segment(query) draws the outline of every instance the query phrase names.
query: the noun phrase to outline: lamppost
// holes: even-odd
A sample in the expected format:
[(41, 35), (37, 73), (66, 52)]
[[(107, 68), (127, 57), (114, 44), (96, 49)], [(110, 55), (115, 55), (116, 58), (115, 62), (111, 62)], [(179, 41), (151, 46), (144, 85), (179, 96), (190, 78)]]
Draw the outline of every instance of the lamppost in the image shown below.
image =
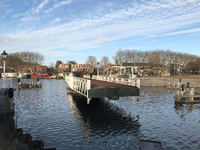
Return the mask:
[(5, 86), (5, 60), (8, 54), (5, 52), (5, 49), (4, 51), (1, 55), (4, 61), (4, 71), (3, 84), (3, 88), (7, 88)]
[(99, 64), (101, 63), (97, 62), (98, 69), (97, 72), (97, 76), (99, 76)]
[(72, 62), (70, 62), (71, 66), (71, 76), (73, 76), (73, 66)]

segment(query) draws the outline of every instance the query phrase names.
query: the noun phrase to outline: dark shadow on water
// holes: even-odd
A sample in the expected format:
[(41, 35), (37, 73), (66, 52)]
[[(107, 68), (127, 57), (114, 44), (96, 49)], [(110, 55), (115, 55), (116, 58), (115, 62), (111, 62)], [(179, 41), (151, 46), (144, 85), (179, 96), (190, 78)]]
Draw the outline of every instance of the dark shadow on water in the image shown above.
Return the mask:
[(120, 142), (126, 141), (125, 137), (125, 135), (128, 140), (128, 136), (131, 140), (131, 143), (138, 143), (142, 135), (140, 134), (140, 130), (139, 115), (137, 116), (127, 116), (123, 109), (121, 109), (114, 105), (103, 99), (101, 99), (95, 98), (91, 100), (89, 106), (87, 103), (87, 99), (79, 94), (71, 92), (70, 93), (70, 89), (66, 89), (68, 99), (71, 101), (71, 104), (74, 110), (74, 115), (82, 127), (85, 135), (88, 142), (92, 142), (97, 137), (100, 142), (99, 138), (102, 138), (102, 142), (106, 142), (105, 143), (115, 136), (119, 138), (119, 140), (113, 141), (112, 142)]

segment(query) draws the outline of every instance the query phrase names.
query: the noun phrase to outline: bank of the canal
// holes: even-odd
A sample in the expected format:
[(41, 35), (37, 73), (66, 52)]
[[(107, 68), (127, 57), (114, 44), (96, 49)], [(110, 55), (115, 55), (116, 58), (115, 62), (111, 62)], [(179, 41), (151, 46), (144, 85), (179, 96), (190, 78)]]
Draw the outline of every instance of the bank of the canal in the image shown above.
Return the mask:
[(182, 76), (184, 75), (180, 76), (171, 76), (167, 77), (153, 76), (140, 77), (139, 80), (140, 78), (140, 85), (143, 86), (159, 87), (164, 86), (168, 86), (169, 83), (172, 84), (176, 85), (179, 81), (180, 78), (181, 80), (181, 84), (183, 84), (187, 85), (187, 82), (190, 82), (190, 86), (193, 87), (200, 87), (200, 75), (192, 75), (194, 76), (190, 75), (191, 76), (187, 75)]

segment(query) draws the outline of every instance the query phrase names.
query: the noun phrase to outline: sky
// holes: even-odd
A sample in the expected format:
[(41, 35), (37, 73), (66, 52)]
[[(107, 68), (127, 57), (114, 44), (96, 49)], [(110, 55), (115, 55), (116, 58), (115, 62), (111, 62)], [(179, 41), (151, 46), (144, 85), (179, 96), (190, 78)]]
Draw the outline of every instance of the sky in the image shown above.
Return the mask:
[(0, 0), (0, 43), (1, 51), (5, 50), (8, 54), (17, 52), (28, 51), (38, 52), (44, 55), (45, 60), (42, 64), (49, 66), (52, 62), (54, 65), (58, 59), (65, 63), (70, 60), (73, 60), (80, 64), (84, 63), (89, 56), (95, 56), (99, 62), (103, 56), (107, 56), (114, 63), (113, 57), (119, 49), (135, 49), (140, 51), (163, 50), (170, 50), (176, 52), (188, 53), (200, 56), (200, 0)]

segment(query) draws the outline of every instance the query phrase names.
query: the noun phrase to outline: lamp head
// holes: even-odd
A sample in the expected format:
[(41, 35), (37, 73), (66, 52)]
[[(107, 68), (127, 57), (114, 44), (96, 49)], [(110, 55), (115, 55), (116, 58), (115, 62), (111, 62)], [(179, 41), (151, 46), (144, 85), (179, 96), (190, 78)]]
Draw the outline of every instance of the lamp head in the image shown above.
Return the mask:
[(2, 59), (6, 59), (7, 55), (8, 55), (5, 51), (4, 49), (4, 52), (0, 55), (4, 58)]

